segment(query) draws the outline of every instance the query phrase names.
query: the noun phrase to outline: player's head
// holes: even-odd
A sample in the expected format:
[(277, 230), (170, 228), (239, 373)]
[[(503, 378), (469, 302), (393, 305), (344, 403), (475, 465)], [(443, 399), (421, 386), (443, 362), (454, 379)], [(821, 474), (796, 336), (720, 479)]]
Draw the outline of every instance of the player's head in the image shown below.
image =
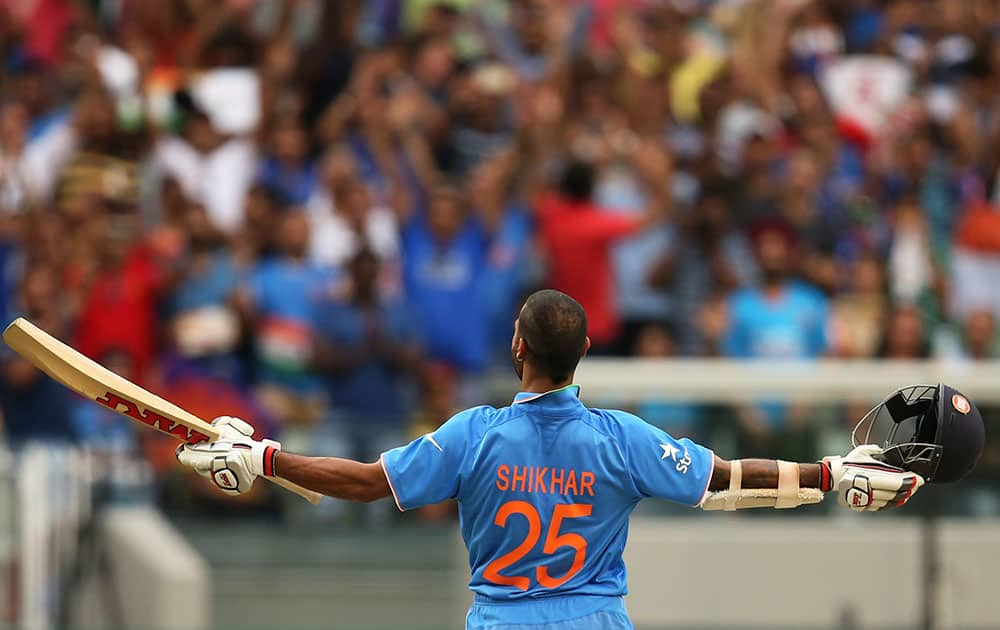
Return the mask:
[(920, 474), (928, 482), (950, 482), (959, 480), (974, 468), (984, 448), (985, 432), (983, 420), (976, 406), (958, 391), (944, 384), (909, 386), (896, 391), (862, 418), (855, 429), (852, 438), (855, 444), (876, 444), (882, 447), (886, 463)]
[(512, 345), (512, 358), (515, 371), (519, 378), (523, 378), (525, 366), (557, 383), (571, 379), (577, 365), (591, 345), (587, 334), (587, 316), (581, 305), (569, 295), (555, 290), (546, 289), (535, 292), (525, 302), (515, 323)]

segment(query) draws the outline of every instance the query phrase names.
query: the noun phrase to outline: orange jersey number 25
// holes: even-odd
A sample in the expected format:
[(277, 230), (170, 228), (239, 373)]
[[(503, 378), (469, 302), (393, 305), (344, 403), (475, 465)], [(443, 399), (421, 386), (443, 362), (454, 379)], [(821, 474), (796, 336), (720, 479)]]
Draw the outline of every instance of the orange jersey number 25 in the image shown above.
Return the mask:
[[(535, 577), (540, 586), (547, 588), (555, 588), (565, 583), (582, 568), (586, 557), (587, 541), (577, 533), (559, 533), (564, 519), (588, 516), (592, 513), (592, 504), (558, 504), (554, 506), (542, 551), (550, 555), (563, 547), (571, 547), (576, 551), (571, 567), (563, 576), (552, 577), (544, 564), (535, 568)], [(528, 533), (524, 540), (512, 550), (488, 564), (484, 570), (483, 577), (496, 584), (513, 586), (523, 591), (529, 590), (530, 578), (522, 575), (514, 576), (502, 575), (500, 571), (510, 566), (525, 556), (538, 542), (542, 529), (541, 518), (536, 508), (526, 501), (513, 500), (505, 503), (498, 510), (494, 522), (498, 526), (505, 527), (509, 517), (514, 514), (522, 515), (528, 522)]]

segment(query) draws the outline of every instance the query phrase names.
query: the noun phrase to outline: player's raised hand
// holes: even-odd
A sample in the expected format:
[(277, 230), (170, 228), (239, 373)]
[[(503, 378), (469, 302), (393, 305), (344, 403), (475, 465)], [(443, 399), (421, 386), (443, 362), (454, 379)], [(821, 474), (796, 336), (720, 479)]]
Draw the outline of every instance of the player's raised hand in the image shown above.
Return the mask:
[(274, 476), (274, 460), (281, 447), (280, 443), (272, 440), (252, 440), (253, 427), (239, 418), (223, 416), (212, 421), (213, 426), (219, 427), (223, 438), (214, 442), (191, 445), (185, 444), (178, 449), (176, 454), (178, 461), (211, 480), (223, 493), (235, 495), (247, 493), (258, 475)]
[(904, 505), (924, 483), (924, 479), (919, 475), (887, 464), (879, 459), (882, 449), (876, 445), (865, 444), (857, 447), (845, 456), (827, 457), (820, 463), (825, 466), (830, 475), (830, 488), (837, 492), (839, 504), (855, 511), (879, 511)]
[(225, 440), (240, 440), (244, 438), (252, 438), (254, 433), (254, 428), (248, 423), (240, 418), (231, 416), (219, 416), (212, 420), (211, 424), (219, 429), (221, 438)]

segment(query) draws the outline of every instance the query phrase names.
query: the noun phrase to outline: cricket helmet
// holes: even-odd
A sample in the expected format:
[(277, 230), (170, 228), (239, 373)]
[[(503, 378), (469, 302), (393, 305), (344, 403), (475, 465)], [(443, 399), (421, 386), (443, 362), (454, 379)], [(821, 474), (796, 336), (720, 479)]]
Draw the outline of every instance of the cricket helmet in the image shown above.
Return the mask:
[(945, 483), (960, 480), (974, 468), (984, 448), (985, 432), (983, 420), (976, 406), (958, 391), (944, 384), (931, 385), (915, 385), (899, 389), (866, 414), (856, 426), (852, 434), (853, 445), (876, 444), (882, 448), (884, 461), (889, 464), (920, 475), (928, 482)]

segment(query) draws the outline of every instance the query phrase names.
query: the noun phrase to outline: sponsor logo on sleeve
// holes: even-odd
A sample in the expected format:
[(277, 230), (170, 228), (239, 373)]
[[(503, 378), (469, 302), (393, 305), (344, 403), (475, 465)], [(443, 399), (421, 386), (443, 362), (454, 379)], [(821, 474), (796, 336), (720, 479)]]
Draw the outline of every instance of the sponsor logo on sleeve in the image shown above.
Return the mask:
[(687, 473), (692, 462), (689, 452), (685, 448), (683, 456), (679, 457), (680, 449), (672, 444), (662, 443), (659, 445), (663, 452), (661, 460), (669, 458), (675, 463), (675, 470), (683, 474)]
[(663, 448), (663, 453), (661, 459), (665, 459), (669, 456), (672, 460), (676, 462), (679, 449), (671, 444), (663, 443), (659, 445), (662, 450)]

